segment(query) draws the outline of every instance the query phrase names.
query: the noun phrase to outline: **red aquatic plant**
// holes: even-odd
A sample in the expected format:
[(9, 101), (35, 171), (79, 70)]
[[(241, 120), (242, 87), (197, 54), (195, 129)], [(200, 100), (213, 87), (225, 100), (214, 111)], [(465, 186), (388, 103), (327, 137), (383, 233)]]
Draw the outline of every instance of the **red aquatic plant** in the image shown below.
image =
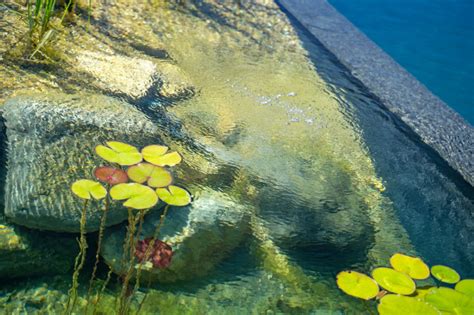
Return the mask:
[(103, 166), (101, 167), (97, 167), (94, 172), (95, 177), (99, 180), (106, 183), (111, 185), (115, 185), (120, 183), (124, 183), (128, 182), (128, 176), (126, 172), (122, 170), (107, 166)]
[[(170, 265), (173, 253), (171, 246), (166, 243), (162, 241), (157, 239), (153, 241), (152, 238), (146, 238), (146, 239), (138, 241), (135, 247), (135, 255), (139, 262), (143, 262), (145, 259), (153, 264), (153, 267), (162, 269), (167, 267)], [(153, 242), (153, 248), (147, 252), (147, 250), (152, 243)], [(147, 255), (148, 253), (148, 257), (144, 257)]]

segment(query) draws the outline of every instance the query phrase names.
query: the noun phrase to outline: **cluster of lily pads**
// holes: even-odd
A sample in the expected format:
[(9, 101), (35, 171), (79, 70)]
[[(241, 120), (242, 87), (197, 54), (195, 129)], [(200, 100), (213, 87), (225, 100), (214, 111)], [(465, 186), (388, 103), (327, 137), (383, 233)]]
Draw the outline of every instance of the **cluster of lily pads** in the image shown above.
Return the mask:
[[(337, 276), (337, 286), (347, 294), (365, 300), (375, 299), (379, 302), (377, 309), (380, 315), (411, 314), (449, 314), (470, 315), (474, 314), (474, 279), (461, 279), (460, 275), (452, 268), (442, 265), (437, 265), (430, 268), (419, 258), (397, 253), (390, 258), (391, 268), (385, 267), (375, 268), (372, 272), (372, 277), (355, 271), (342, 271)], [(417, 287), (418, 280), (430, 281), (434, 284)], [(431, 275), (434, 279), (429, 279)]]
[[(139, 150), (134, 146), (116, 141), (109, 141), (104, 145), (98, 145), (95, 149), (96, 154), (111, 164), (97, 167), (94, 171), (94, 177), (98, 180), (84, 179), (78, 180), (72, 184), (71, 189), (74, 194), (84, 200), (81, 222), (80, 252), (76, 259), (71, 290), (66, 312), (72, 312), (77, 297), (78, 275), (84, 264), (87, 245), (85, 236), (87, 207), (88, 201), (92, 199), (99, 200), (105, 199), (105, 205), (99, 229), (99, 235), (96, 259), (89, 286), (88, 300), (90, 294), (97, 267), (102, 238), (109, 206), (110, 200), (120, 201), (128, 211), (128, 223), (127, 236), (124, 241), (124, 263), (128, 260), (128, 266), (122, 275), (123, 287), (119, 309), (119, 314), (125, 314), (128, 310), (130, 295), (129, 281), (135, 271), (136, 281), (135, 289), (137, 289), (142, 264), (148, 263), (154, 268), (165, 268), (169, 266), (173, 254), (171, 246), (157, 238), (169, 206), (187, 206), (191, 201), (191, 194), (185, 189), (173, 184), (173, 176), (168, 168), (180, 164), (182, 157), (176, 152), (170, 152), (168, 147), (160, 145), (149, 145)], [(159, 224), (153, 236), (144, 240), (139, 239), (145, 214), (161, 200), (166, 204)], [(139, 267), (135, 267), (135, 259), (139, 260)], [(102, 289), (106, 288), (107, 280)], [(96, 303), (100, 297), (99, 293)]]

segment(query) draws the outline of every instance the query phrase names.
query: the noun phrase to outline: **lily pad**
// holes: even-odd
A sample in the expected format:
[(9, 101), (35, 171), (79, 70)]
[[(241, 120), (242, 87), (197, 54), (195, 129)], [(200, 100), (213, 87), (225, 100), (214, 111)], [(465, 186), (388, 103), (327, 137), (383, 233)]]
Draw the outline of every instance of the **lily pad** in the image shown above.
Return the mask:
[(145, 161), (158, 166), (172, 166), (176, 165), (180, 163), (182, 159), (179, 153), (173, 152), (167, 153), (169, 148), (165, 146), (155, 145), (150, 145), (143, 148), (141, 152)]
[(155, 188), (168, 186), (172, 183), (173, 179), (170, 173), (164, 168), (147, 163), (142, 163), (135, 165), (128, 168), (127, 173), (131, 180), (141, 184), (147, 182), (147, 185)]
[(191, 201), (191, 196), (188, 191), (178, 186), (171, 185), (166, 188), (157, 188), (156, 192), (160, 199), (170, 205), (177, 206), (184, 206), (188, 205)]
[(464, 294), (450, 288), (441, 287), (431, 290), (425, 297), (425, 301), (433, 306), (444, 314), (449, 314), (470, 315), (474, 314), (474, 299)]
[(74, 194), (83, 199), (89, 199), (93, 198), (97, 200), (104, 198), (107, 194), (107, 190), (98, 182), (86, 179), (82, 179), (77, 181), (72, 184), (71, 189)]
[(474, 279), (464, 279), (457, 283), (455, 287), (455, 290), (471, 297), (472, 298), (474, 298)]
[(436, 265), (431, 268), (431, 272), (434, 277), (440, 281), (443, 282), (451, 284), (457, 283), (460, 279), (460, 275), (453, 269), (449, 267), (442, 265)]
[(142, 185), (137, 183), (124, 183), (113, 186), (110, 190), (110, 195), (112, 199), (117, 200), (126, 200), (123, 205), (126, 207), (136, 209), (148, 209), (154, 206), (158, 201), (158, 197), (154, 190), (147, 186)]
[(415, 293), (415, 297), (419, 299), (424, 299), (424, 298), (428, 292), (438, 287), (432, 286), (424, 286), (422, 287), (417, 287)]
[(337, 276), (337, 284), (340, 289), (347, 294), (361, 299), (368, 300), (376, 297), (379, 292), (379, 288), (375, 280), (364, 274), (358, 272), (352, 271), (341, 271)]
[(408, 274), (411, 278), (415, 279), (419, 279), (419, 280), (428, 278), (430, 274), (429, 268), (421, 259), (417, 257), (413, 257), (398, 253), (395, 253), (390, 259), (390, 263), (393, 268), (398, 271)]
[(126, 183), (128, 181), (128, 177), (126, 172), (120, 169), (115, 168), (107, 166), (102, 166), (104, 167), (99, 167), (95, 169), (94, 173), (95, 177), (101, 181), (111, 185), (114, 185), (122, 183)]
[(385, 296), (381, 299), (377, 309), (380, 315), (398, 315), (402, 314), (407, 315), (437, 315), (441, 314), (438, 310), (431, 305), (421, 300), (415, 298), (399, 295), (390, 294)]
[(376, 280), (379, 285), (388, 291), (399, 294), (405, 295), (409, 295), (413, 293), (416, 289), (416, 285), (414, 281), (407, 275), (403, 273), (390, 268), (381, 267), (373, 270), (372, 277)]
[(105, 160), (112, 163), (116, 163), (124, 166), (133, 165), (138, 163), (142, 161), (142, 156), (138, 150), (133, 146), (121, 142), (113, 141), (106, 142), (107, 146), (101, 145), (96, 146), (95, 150), (97, 154)]

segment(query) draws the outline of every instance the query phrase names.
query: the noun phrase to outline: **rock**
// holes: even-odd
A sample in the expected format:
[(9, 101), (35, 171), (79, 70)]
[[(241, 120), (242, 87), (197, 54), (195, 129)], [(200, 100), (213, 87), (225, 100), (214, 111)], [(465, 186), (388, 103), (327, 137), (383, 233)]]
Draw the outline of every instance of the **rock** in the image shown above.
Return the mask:
[[(39, 95), (34, 93), (26, 93), (7, 101), (4, 107), (4, 115), (8, 140), (8, 171), (6, 179), (5, 214), (12, 222), (29, 227), (55, 231), (78, 232), (82, 201), (69, 192), (72, 182), (82, 178), (91, 178), (94, 168), (105, 163), (94, 152), (94, 146), (109, 140), (123, 141), (140, 147), (152, 143), (160, 143), (159, 130), (144, 114), (128, 104), (109, 97), (87, 94), (69, 95), (57, 93), (47, 93)], [(87, 223), (87, 231), (97, 231), (102, 213), (101, 207), (102, 202), (93, 202), (89, 204)], [(109, 210), (107, 225), (117, 224), (127, 218), (126, 210), (118, 205)]]
[(87, 51), (77, 53), (77, 69), (90, 75), (96, 80), (92, 83), (102, 90), (109, 91), (113, 93), (126, 96), (133, 101), (137, 101), (142, 98), (147, 97), (161, 97), (174, 99), (188, 96), (193, 93), (193, 88), (187, 75), (178, 67), (168, 62), (161, 62), (155, 63), (149, 60), (108, 53)]
[(0, 218), (0, 278), (11, 278), (50, 274), (60, 274), (68, 272), (72, 268), (78, 249), (77, 244), (74, 238), (63, 234), (34, 231), (29, 231), (24, 228), (19, 227), (15, 227), (4, 222)]
[[(170, 208), (159, 238), (172, 246), (174, 254), (170, 266), (165, 269), (151, 269), (144, 266), (141, 275), (144, 284), (148, 281), (171, 282), (192, 279), (204, 275), (232, 251), (242, 240), (248, 228), (248, 210), (243, 206), (236, 203), (226, 194), (206, 189), (202, 191), (189, 207), (174, 207)], [(117, 274), (123, 274), (125, 269), (122, 261), (123, 245), (126, 232), (125, 227), (108, 229), (104, 238), (102, 256)], [(144, 239), (153, 235), (155, 228), (158, 223), (162, 212), (160, 210), (151, 212), (145, 217), (145, 221), (140, 239)]]

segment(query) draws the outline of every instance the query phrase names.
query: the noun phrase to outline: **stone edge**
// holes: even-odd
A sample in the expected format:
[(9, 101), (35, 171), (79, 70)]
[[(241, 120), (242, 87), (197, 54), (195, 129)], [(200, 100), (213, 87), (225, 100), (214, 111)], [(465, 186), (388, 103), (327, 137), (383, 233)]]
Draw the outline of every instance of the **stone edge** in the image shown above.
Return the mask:
[(387, 109), (398, 117), (419, 136), (421, 140), (434, 150), (455, 170), (469, 183), (474, 187), (474, 128), (457, 113), (430, 91), (359, 30), (332, 6), (325, 0), (276, 0), (282, 9), (300, 23), (351, 72), (352, 76), (359, 80), (367, 89), (377, 97)]

